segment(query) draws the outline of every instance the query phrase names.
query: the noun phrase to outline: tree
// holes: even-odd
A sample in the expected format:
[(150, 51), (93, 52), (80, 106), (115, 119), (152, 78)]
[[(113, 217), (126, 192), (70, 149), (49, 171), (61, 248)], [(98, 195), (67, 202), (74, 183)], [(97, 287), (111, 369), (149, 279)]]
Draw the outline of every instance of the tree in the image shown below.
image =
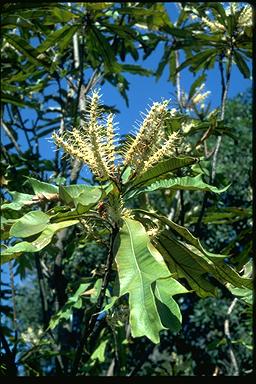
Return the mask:
[[(4, 146), (4, 160), (9, 167), (2, 177), (2, 184), (7, 186), (3, 204), (3, 237), (9, 243), (2, 253), (2, 263), (15, 261), (18, 272), (24, 271), (34, 253), (41, 302), (43, 331), (34, 327), (19, 336), (17, 314), (14, 307), (13, 328), (16, 332), (12, 351), (6, 337), (12, 336), (8, 328), (2, 335), (4, 351), (3, 372), (16, 373), (16, 354), (20, 353), (18, 362), (27, 375), (63, 374), (68, 375), (135, 375), (160, 339), (159, 332), (164, 329), (161, 346), (166, 336), (180, 329), (182, 316), (174, 295), (190, 296), (192, 291), (200, 298), (217, 295), (217, 286), (226, 294), (237, 296), (249, 304), (252, 284), (250, 276), (250, 255), (234, 259), (208, 251), (192, 232), (208, 240), (202, 224), (216, 220), (216, 213), (207, 209), (215, 195), (226, 191), (217, 172), (217, 158), (223, 135), (232, 135), (224, 118), (233, 60), (246, 78), (250, 73), (245, 58), (251, 56), (250, 6), (224, 8), (220, 3), (182, 5), (176, 26), (171, 22), (163, 4), (138, 4), (83, 3), (71, 6), (61, 4), (36, 6), (29, 9), (21, 5), (19, 9), (8, 6), (4, 7), (3, 73), (6, 83), (3, 94), (3, 127), (12, 143)], [(102, 105), (97, 90), (87, 95), (97, 82), (110, 81), (126, 100), (127, 82), (121, 73), (127, 71), (141, 75), (151, 75), (148, 71), (136, 65), (121, 64), (117, 57), (124, 61), (128, 51), (136, 61), (138, 57), (138, 42), (144, 51), (144, 60), (160, 41), (165, 41), (165, 51), (155, 75), (160, 76), (164, 66), (170, 62), (170, 80), (176, 84), (178, 109), (169, 109), (167, 100), (153, 104), (142, 122), (136, 135), (129, 135), (121, 140), (116, 139), (113, 117), (114, 108)], [(211, 112), (199, 103), (208, 95), (201, 93), (207, 70), (217, 60), (219, 64), (222, 82), (221, 109)], [(59, 132), (51, 134), (57, 146), (63, 149), (64, 157), (57, 148), (54, 162), (41, 158), (39, 150), (40, 138), (57, 128)], [(204, 71), (193, 84), (187, 98), (180, 86), (180, 71), (188, 65), (193, 72)], [(189, 191), (206, 192), (195, 222), (189, 210), (192, 196)], [(31, 129), (26, 127), (23, 107), (34, 108), (37, 118)], [(93, 177), (84, 184), (77, 184), (82, 163), (90, 168)], [(23, 152), (14, 128), (23, 131), (31, 151)], [(231, 360), (236, 365), (232, 344), (228, 338), (228, 319), (226, 336)], [(58, 86), (58, 95), (45, 93), (52, 82)], [(227, 208), (220, 219), (238, 214), (237, 210)], [(144, 355), (135, 363), (133, 353), (146, 348)], [(184, 63), (180, 64), (179, 49), (184, 51), (187, 57)], [(166, 197), (173, 204), (174, 214), (168, 211)], [(199, 159), (203, 156), (213, 161), (206, 166)], [(191, 12), (203, 23), (191, 22)], [(22, 98), (16, 92), (17, 86), (25, 90)], [(20, 187), (18, 177), (26, 176), (26, 182)], [(48, 117), (51, 111), (57, 112), (59, 117)], [(11, 75), (8, 65), (10, 59), (13, 65)], [(86, 71), (90, 73), (94, 71), (85, 83)], [(15, 289), (13, 285), (11, 294), (15, 302)], [(138, 27), (147, 28), (145, 33), (139, 32)], [(217, 143), (213, 144), (213, 136), (217, 134)], [(209, 155), (208, 144), (214, 147)], [(48, 25), (56, 27), (49, 33)], [(22, 64), (24, 74), (18, 73)], [(30, 140), (35, 142), (35, 153)], [(49, 66), (49, 56), (54, 58)], [(67, 153), (73, 161), (67, 161)], [(232, 374), (238, 374), (235, 366)], [(205, 16), (210, 9), (211, 17)]]

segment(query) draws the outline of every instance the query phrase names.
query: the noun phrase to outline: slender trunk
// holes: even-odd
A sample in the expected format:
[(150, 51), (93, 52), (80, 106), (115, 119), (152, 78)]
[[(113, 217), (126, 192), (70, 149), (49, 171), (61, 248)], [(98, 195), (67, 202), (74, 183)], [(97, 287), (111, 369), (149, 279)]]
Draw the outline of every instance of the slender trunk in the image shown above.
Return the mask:
[[(222, 89), (221, 102), (221, 108), (220, 119), (224, 121), (225, 113), (225, 109), (230, 83), (231, 74), (232, 60), (232, 52), (228, 58), (228, 61), (226, 73), (226, 81), (224, 78), (224, 72), (222, 58), (221, 56), (219, 64), (220, 69)], [(217, 159), (222, 139), (222, 136), (218, 136), (216, 144), (213, 152), (212, 167), (210, 178), (210, 183), (213, 183), (215, 179), (217, 166)], [(210, 194), (209, 192), (205, 192), (202, 204), (202, 208), (195, 228), (195, 235), (199, 236), (203, 219)]]
[(231, 303), (231, 304), (228, 309), (225, 321), (224, 322), (224, 331), (228, 346), (228, 351), (230, 356), (231, 364), (233, 368), (233, 375), (235, 376), (239, 376), (239, 369), (235, 354), (232, 345), (232, 340), (229, 326), (230, 324), (230, 317), (233, 310), (238, 300), (236, 297)]
[(46, 290), (45, 283), (42, 271), (40, 260), (40, 257), (37, 253), (35, 256), (35, 260), (37, 272), (39, 287), (39, 288), (41, 303), (43, 318), (44, 329), (48, 328), (50, 316)]

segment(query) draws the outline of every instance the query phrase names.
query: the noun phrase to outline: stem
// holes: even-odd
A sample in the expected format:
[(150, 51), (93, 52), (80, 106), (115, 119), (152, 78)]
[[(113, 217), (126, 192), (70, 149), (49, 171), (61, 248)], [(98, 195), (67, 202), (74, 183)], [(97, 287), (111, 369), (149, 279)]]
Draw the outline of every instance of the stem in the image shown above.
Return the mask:
[[(176, 85), (177, 95), (177, 99), (179, 106), (180, 110), (182, 111), (181, 93), (181, 83), (180, 70), (176, 75)], [(178, 50), (176, 50), (174, 51), (175, 55), (175, 61), (176, 69), (178, 68), (180, 64), (179, 61), (179, 54)], [(175, 38), (174, 43), (176, 40)]]
[(13, 329), (17, 334), (17, 317), (16, 304), (16, 300), (15, 295), (16, 297), (14, 282), (14, 276), (12, 262), (11, 260), (8, 264), (9, 264), (10, 282), (12, 294), (13, 310)]
[(16, 141), (12, 133), (9, 129), (7, 125), (1, 120), (1, 124), (5, 132), (13, 144), (18, 154), (21, 156), (23, 155), (20, 147)]
[[(107, 286), (110, 280), (110, 276), (112, 269), (112, 265), (114, 257), (114, 251), (113, 247), (114, 245), (114, 241), (119, 231), (119, 227), (114, 227), (111, 235), (109, 252), (108, 254), (103, 281), (101, 289), (95, 308), (94, 312), (91, 316), (87, 324), (85, 324), (83, 334), (75, 356), (71, 373), (72, 376), (76, 376), (82, 356), (85, 345), (87, 344), (87, 349), (88, 359), (90, 356), (89, 352), (92, 347), (88, 341), (89, 337), (91, 340), (94, 333), (98, 315), (101, 310), (105, 297)], [(95, 336), (93, 339), (95, 340)]]

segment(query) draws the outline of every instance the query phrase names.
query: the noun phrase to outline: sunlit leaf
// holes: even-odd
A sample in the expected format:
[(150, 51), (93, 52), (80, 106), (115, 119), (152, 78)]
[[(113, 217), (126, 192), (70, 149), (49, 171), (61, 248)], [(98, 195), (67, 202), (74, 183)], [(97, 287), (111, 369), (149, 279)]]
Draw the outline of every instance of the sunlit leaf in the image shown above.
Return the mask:
[(60, 230), (79, 223), (79, 220), (70, 220), (68, 221), (63, 221), (59, 223), (49, 224), (47, 226), (40, 235), (37, 239), (31, 242), (23, 241), (16, 244), (4, 250), (1, 255), (1, 264), (2, 264), (18, 256), (16, 254), (21, 254), (25, 252), (33, 253), (38, 252), (47, 246), (51, 242), (53, 237), (56, 232)]
[[(157, 279), (162, 279), (157, 289), (159, 301), (163, 303), (165, 310), (169, 311), (174, 310), (174, 314), (169, 314), (179, 320), (179, 315), (169, 299), (173, 294), (184, 293), (185, 288), (181, 286), (177, 287), (177, 285), (172, 286), (172, 281), (169, 280), (170, 274), (161, 255), (151, 243), (147, 234), (144, 228), (140, 222), (130, 219), (124, 218), (124, 224), (118, 236), (115, 241), (116, 256), (115, 258), (117, 266), (120, 288), (120, 296), (129, 293), (129, 301), (131, 332), (133, 337), (146, 336), (155, 343), (159, 343), (159, 330), (166, 328), (161, 322), (161, 307), (159, 314), (152, 285)], [(166, 314), (162, 314), (164, 319)]]

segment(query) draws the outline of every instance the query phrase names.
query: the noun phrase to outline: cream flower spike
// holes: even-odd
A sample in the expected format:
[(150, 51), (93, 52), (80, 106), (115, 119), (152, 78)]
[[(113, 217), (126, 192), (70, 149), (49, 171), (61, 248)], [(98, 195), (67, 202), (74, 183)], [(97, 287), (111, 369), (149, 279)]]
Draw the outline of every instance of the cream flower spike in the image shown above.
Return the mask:
[(114, 142), (115, 134), (113, 124), (113, 117), (111, 113), (106, 120), (106, 125), (102, 124), (102, 111), (100, 107), (100, 96), (98, 91), (93, 91), (89, 101), (90, 101), (86, 111), (87, 115), (85, 122), (83, 122), (79, 128), (73, 128), (73, 130), (65, 133), (53, 133), (52, 137), (58, 147), (62, 147), (65, 152), (80, 160), (88, 166), (97, 178), (102, 179), (108, 179), (114, 177), (115, 171), (115, 165), (114, 163), (116, 154)]
[(125, 148), (123, 152), (124, 154), (124, 165), (130, 165), (138, 170), (151, 155), (155, 148), (154, 143), (159, 142), (159, 139), (163, 139), (163, 125), (167, 112), (168, 100), (164, 100), (162, 103), (155, 102), (147, 113), (143, 121), (140, 125), (139, 130), (136, 136)]

